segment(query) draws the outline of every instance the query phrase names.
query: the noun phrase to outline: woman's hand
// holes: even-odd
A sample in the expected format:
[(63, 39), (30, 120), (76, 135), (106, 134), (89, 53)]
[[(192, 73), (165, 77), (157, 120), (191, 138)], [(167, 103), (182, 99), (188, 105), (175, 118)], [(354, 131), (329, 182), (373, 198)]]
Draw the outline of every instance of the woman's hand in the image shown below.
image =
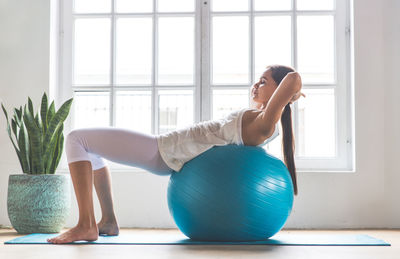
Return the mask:
[(290, 99), (289, 104), (291, 104), (300, 98), (301, 96), (306, 97), (304, 93), (302, 93), (299, 91), (300, 92), (296, 92), (293, 96), (291, 100)]

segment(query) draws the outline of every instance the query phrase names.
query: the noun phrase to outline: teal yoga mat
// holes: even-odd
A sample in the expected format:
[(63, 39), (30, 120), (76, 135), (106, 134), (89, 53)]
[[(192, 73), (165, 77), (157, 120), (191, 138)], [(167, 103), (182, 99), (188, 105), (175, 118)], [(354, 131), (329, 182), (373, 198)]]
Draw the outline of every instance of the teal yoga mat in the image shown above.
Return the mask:
[[(170, 233), (166, 234), (144, 235), (137, 235), (129, 233), (123, 233), (118, 236), (99, 236), (98, 240), (89, 242), (87, 241), (77, 241), (69, 244), (87, 244), (93, 245), (100, 244), (123, 245), (275, 245), (298, 246), (390, 246), (390, 244), (382, 240), (366, 235), (336, 234), (307, 234), (285, 233), (279, 233), (267, 240), (250, 242), (212, 242), (196, 241), (189, 239), (182, 234), (176, 234)], [(61, 233), (55, 234), (31, 234), (23, 236), (4, 242), (4, 244), (52, 244), (45, 241), (49, 238), (59, 235)]]

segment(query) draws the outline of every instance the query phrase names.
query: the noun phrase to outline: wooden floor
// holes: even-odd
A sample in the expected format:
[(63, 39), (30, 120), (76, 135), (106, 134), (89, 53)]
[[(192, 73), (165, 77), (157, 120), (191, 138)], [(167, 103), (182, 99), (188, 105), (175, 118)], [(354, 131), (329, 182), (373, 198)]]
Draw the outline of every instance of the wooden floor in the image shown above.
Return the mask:
[[(49, 258), (53, 259), (72, 258), (83, 258), (87, 259), (94, 258), (116, 258), (120, 259), (127, 258), (171, 258), (175, 259), (186, 258), (270, 258), (323, 259), (335, 258), (344, 259), (387, 259), (385, 258), (395, 259), (400, 258), (400, 230), (282, 230), (289, 232), (307, 234), (311, 233), (330, 234), (367, 234), (376, 238), (382, 239), (392, 245), (390, 246), (280, 246), (265, 246), (255, 245), (251, 246), (207, 245), (202, 246), (198, 245), (4, 245), (4, 242), (19, 236), (24, 236), (19, 234), (13, 229), (0, 229), (0, 259), (42, 259)], [(162, 230), (148, 229), (121, 229), (120, 235), (132, 231), (136, 233), (150, 234), (158, 232), (169, 233), (174, 233), (175, 229)], [(60, 232), (64, 232), (68, 229), (66, 229)]]

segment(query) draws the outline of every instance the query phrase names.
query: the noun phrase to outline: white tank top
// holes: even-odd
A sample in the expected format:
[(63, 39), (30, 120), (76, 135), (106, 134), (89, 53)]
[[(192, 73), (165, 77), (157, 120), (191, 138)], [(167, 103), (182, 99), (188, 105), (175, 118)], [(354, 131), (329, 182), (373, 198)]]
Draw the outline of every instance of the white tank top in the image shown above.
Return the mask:
[[(244, 112), (251, 109), (247, 108), (233, 112), (224, 118), (220, 119), (201, 122), (190, 127), (169, 132), (156, 136), (159, 150), (161, 156), (167, 165), (174, 170), (178, 172), (186, 162), (206, 151), (214, 146), (219, 146), (231, 144), (243, 145), (241, 130), (242, 128), (242, 119)], [(261, 146), (271, 141), (277, 136), (279, 135), (278, 123), (277, 122), (273, 135), (264, 142)]]

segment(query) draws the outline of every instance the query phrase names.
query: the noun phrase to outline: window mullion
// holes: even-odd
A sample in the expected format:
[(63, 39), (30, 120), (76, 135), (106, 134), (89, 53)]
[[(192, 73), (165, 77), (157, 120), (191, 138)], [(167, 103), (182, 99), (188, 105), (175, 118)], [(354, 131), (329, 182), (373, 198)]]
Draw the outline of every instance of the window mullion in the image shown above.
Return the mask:
[(249, 81), (250, 79), (249, 85), (251, 85), (255, 80), (254, 76), (255, 64), (255, 55), (254, 50), (255, 46), (254, 41), (255, 38), (254, 33), (254, 12), (253, 10), (254, 0), (250, 0), (250, 7), (249, 5), (250, 13), (249, 28), (250, 36), (249, 34), (250, 58), (250, 63), (249, 61), (250, 68), (249, 73), (250, 71)]
[[(74, 92), (72, 88), (72, 84), (73, 72), (72, 68), (73, 66), (72, 62), (73, 58), (73, 47), (74, 19), (72, 14), (73, 12), (73, 1), (62, 1), (61, 6), (62, 18), (61, 16), (62, 23), (61, 21), (63, 35), (60, 48), (60, 52), (61, 58), (60, 57), (61, 67), (62, 71), (60, 77), (61, 85), (62, 87), (60, 96), (62, 97), (60, 100), (67, 96), (69, 98), (74, 96)], [(66, 123), (66, 130), (71, 131), (75, 122), (75, 114), (74, 109), (75, 105), (73, 101), (71, 109), (71, 116), (69, 116), (68, 123)]]
[(292, 53), (293, 51), (292, 59), (292, 63), (293, 67), (297, 70), (298, 69), (297, 52), (297, 15), (296, 11), (297, 7), (297, 0), (292, 0), (293, 7), (292, 10)]
[(115, 0), (112, 0), (111, 13), (112, 14), (111, 19), (111, 46), (110, 75), (110, 82), (111, 88), (109, 93), (110, 95), (110, 126), (115, 126), (116, 124), (116, 107), (115, 103), (116, 101), (115, 88), (114, 88), (116, 80), (115, 81), (115, 76), (116, 68), (115, 70), (116, 58), (116, 49), (115, 45), (116, 41), (116, 20), (114, 10), (115, 4)]
[(201, 1), (201, 88), (200, 121), (207, 120), (211, 118), (211, 91), (210, 87), (211, 65), (211, 61), (210, 50), (211, 46), (210, 13), (210, 9), (209, 2), (207, 0)]
[(153, 47), (152, 63), (151, 94), (152, 95), (151, 100), (151, 117), (152, 115), (151, 122), (151, 132), (154, 134), (158, 134), (159, 130), (158, 125), (159, 108), (158, 107), (158, 94), (157, 90), (155, 86), (157, 81), (156, 79), (158, 72), (158, 67), (157, 63), (158, 57), (158, 18), (156, 14), (157, 6), (156, 8), (157, 1), (153, 0), (153, 41), (152, 39), (153, 44), (152, 49)]
[[(297, 0), (293, 0), (292, 3), (292, 54), (292, 63), (293, 67), (297, 70), (298, 66), (297, 59), (297, 12), (296, 14), (297, 8)], [(299, 146), (299, 129), (298, 125), (299, 125), (298, 103), (296, 102), (291, 105), (293, 109), (292, 113), (293, 117), (293, 131), (295, 139), (295, 146)], [(295, 149), (295, 155), (294, 153), (295, 159), (298, 155), (298, 149)]]
[(194, 107), (193, 112), (194, 110), (194, 122), (198, 122), (201, 121), (202, 107), (202, 76), (201, 77), (202, 69), (202, 60), (201, 56), (202, 52), (202, 7), (203, 1), (197, 0), (195, 2), (195, 25), (194, 23), (195, 29), (194, 41), (195, 47), (195, 51), (194, 56), (195, 54), (194, 63), (195, 61), (194, 70), (194, 89), (193, 93)]
[[(353, 151), (352, 150), (354, 143), (352, 143), (352, 123), (354, 115), (351, 108), (351, 86), (350, 73), (346, 71), (351, 71), (350, 50), (350, 34), (349, 5), (347, 1), (337, 0), (336, 2), (335, 27), (335, 68), (337, 84), (337, 89), (335, 89), (336, 118), (337, 144), (338, 160), (347, 161), (346, 166), (348, 168), (352, 168), (354, 156), (352, 155)], [(343, 121), (347, 123), (338, 123)]]

